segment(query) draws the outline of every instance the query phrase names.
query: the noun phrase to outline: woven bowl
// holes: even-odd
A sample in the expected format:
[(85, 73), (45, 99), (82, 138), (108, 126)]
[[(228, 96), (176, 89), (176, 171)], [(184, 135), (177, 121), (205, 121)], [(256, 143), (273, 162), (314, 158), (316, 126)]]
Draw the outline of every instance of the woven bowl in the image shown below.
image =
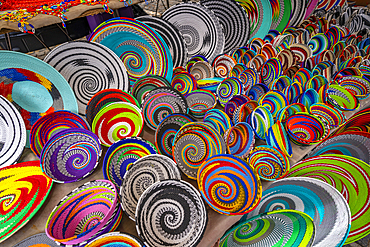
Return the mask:
[(185, 97), (191, 114), (195, 117), (198, 118), (203, 118), (204, 116), (207, 112), (215, 107), (217, 103), (217, 99), (215, 95), (210, 91), (206, 90), (196, 90), (189, 94)]
[(61, 244), (68, 245), (78, 245), (95, 237), (109, 222), (116, 209), (117, 201), (117, 192), (113, 183), (106, 180), (96, 180), (87, 183), (75, 189), (61, 200), (53, 210), (48, 219), (45, 228), (46, 234), (53, 240)]

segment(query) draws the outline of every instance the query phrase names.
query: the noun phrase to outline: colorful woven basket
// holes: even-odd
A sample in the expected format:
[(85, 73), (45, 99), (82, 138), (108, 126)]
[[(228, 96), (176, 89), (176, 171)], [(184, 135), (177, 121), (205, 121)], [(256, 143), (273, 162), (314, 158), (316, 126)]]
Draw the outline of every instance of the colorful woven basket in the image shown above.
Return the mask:
[(246, 241), (253, 243), (257, 246), (283, 246), (287, 247), (300, 246), (305, 246), (309, 247), (312, 246), (315, 236), (315, 226), (311, 217), (302, 212), (294, 210), (279, 210), (258, 215), (245, 221), (241, 221), (224, 234), (220, 242), (220, 247), (234, 247), (245, 246)]
[(61, 244), (77, 246), (86, 244), (90, 240), (96, 238), (115, 217), (114, 212), (116, 211), (117, 199), (117, 192), (114, 184), (106, 180), (94, 180), (83, 185), (75, 189), (63, 198), (52, 211), (46, 224), (45, 231), (49, 238)]
[(90, 130), (90, 127), (86, 121), (81, 117), (77, 114), (68, 111), (62, 110), (60, 111), (56, 111), (41, 117), (35, 123), (32, 127), (30, 133), (30, 147), (34, 154), (39, 157), (44, 146), (48, 140), (56, 134), (66, 129), (73, 128), (80, 128)]
[(197, 178), (198, 186), (202, 196), (211, 208), (220, 213), (232, 216), (233, 215), (242, 215), (254, 209), (258, 204), (262, 195), (262, 186), (259, 177), (251, 166), (244, 161), (232, 155), (216, 155), (206, 160), (201, 166), (198, 171)]
[(39, 161), (18, 163), (8, 167), (0, 169), (0, 183), (1, 213), (0, 226), (2, 230), (0, 234), (0, 243), (7, 239), (27, 223), (39, 210), (46, 200), (50, 192), (53, 183), (51, 179), (43, 173), (40, 167)]
[(109, 147), (105, 155), (103, 162), (103, 172), (104, 178), (111, 181), (118, 189), (122, 184), (123, 178), (126, 172), (135, 161), (141, 158), (151, 154), (157, 154), (157, 150), (153, 144), (138, 137), (131, 137), (118, 141)]
[(98, 165), (99, 160), (102, 152), (100, 142), (97, 136), (93, 133), (91, 131), (79, 128), (69, 128), (54, 135), (46, 142), (40, 154), (40, 161), (42, 170), (48, 176), (53, 179), (53, 181), (61, 183), (69, 183), (81, 180), (90, 175)]
[(292, 166), (286, 177), (310, 177), (321, 180), (335, 187), (344, 197), (348, 203), (351, 211), (351, 228), (345, 244), (350, 244), (360, 239), (369, 234), (370, 230), (370, 224), (369, 220), (370, 210), (370, 199), (369, 194), (370, 182), (370, 166), (366, 163), (358, 159), (348, 156), (331, 154), (329, 155), (324, 155), (308, 158)]

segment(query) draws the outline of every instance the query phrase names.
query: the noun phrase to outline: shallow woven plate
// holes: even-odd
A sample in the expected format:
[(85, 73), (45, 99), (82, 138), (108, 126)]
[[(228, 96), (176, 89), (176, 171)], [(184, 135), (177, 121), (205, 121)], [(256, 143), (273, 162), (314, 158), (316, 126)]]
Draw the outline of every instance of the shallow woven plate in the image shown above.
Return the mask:
[(225, 42), (221, 24), (215, 14), (209, 9), (202, 5), (195, 3), (188, 2), (186, 3), (181, 3), (173, 6), (164, 12), (162, 16), (163, 19), (173, 24), (180, 32), (183, 36), (188, 50), (188, 59), (192, 58), (195, 55), (201, 55), (205, 57), (211, 62), (218, 55), (223, 53)]
[(41, 169), (38, 161), (32, 161), (30, 162), (25, 162), (12, 165), (12, 166), (0, 169), (0, 199), (3, 203), (1, 211), (2, 216), (0, 220), (0, 227), (2, 230), (0, 234), (0, 243), (11, 236), (28, 222), (39, 210), (49, 195), (53, 183), (51, 179), (44, 174)]
[(95, 94), (104, 89), (113, 88), (128, 91), (130, 85), (128, 75), (125, 67), (119, 57), (110, 49), (98, 43), (82, 41), (74, 41), (60, 45), (52, 50), (44, 59), (44, 61), (52, 66), (68, 81), (76, 96), (80, 115), (84, 115), (86, 108), (88, 102)]
[(5, 98), (0, 95), (0, 167), (5, 167), (14, 164), (18, 160), (22, 153), (26, 143), (26, 137), (27, 137), (25, 125), (23, 120), (18, 110), (14, 106), (14, 105)]
[(351, 228), (345, 244), (348, 244), (356, 241), (369, 234), (370, 230), (370, 224), (369, 220), (370, 210), (369, 206), (370, 204), (369, 190), (370, 186), (370, 166), (366, 163), (358, 159), (348, 156), (331, 154), (329, 155), (324, 155), (308, 158), (292, 166), (286, 177), (310, 177), (322, 180), (335, 187), (344, 197), (348, 203), (351, 211)]
[(248, 17), (246, 11), (234, 0), (203, 0), (199, 2), (205, 6), (209, 9), (213, 11), (216, 16), (219, 20), (222, 27), (225, 38), (225, 44), (224, 53), (229, 53), (232, 49), (241, 47), (248, 43), (249, 36), (250, 32), (249, 23)]
[(120, 57), (124, 64), (129, 75), (131, 85), (138, 79), (148, 74), (158, 75), (164, 77), (168, 80), (171, 80), (173, 71), (173, 64), (170, 51), (167, 45), (161, 36), (149, 26), (141, 22), (128, 18), (114, 18), (103, 23), (94, 30), (89, 39), (89, 41), (97, 42), (109, 48)]
[[(34, 57), (22, 53), (2, 50), (0, 53), (0, 70), (13, 68), (27, 70), (31, 72), (37, 76), (38, 73), (42, 78), (38, 77), (37, 80), (40, 80), (46, 83), (44, 87), (40, 84), (24, 77), (23, 79), (29, 86), (26, 91), (24, 86), (20, 88), (24, 90), (19, 91), (20, 96), (26, 94), (35, 97), (29, 97), (21, 98), (24, 104), (28, 103), (37, 108), (40, 108), (39, 99), (45, 99), (45, 96), (49, 101), (50, 105), (42, 105), (43, 109), (51, 106), (57, 102), (60, 102), (56, 105), (63, 106), (59, 109), (52, 109), (55, 110), (68, 110), (77, 113), (78, 109), (77, 102), (74, 93), (68, 83), (62, 75), (50, 65)], [(31, 112), (36, 112), (29, 124), (26, 124), (26, 128), (29, 130), (34, 122), (41, 116), (39, 112), (33, 111)], [(33, 102), (28, 100), (31, 99), (36, 100)], [(47, 86), (51, 91), (47, 91)], [(47, 84), (51, 82), (51, 86)]]

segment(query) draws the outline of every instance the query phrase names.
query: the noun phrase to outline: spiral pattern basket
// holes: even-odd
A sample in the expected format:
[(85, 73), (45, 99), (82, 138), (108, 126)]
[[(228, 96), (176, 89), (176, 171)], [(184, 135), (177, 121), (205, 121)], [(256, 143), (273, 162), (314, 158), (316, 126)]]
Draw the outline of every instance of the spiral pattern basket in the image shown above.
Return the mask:
[(265, 145), (255, 147), (248, 158), (248, 161), (256, 171), (259, 176), (263, 179), (269, 181), (273, 181), (285, 177), (290, 167), (289, 163), (289, 159), (279, 150), (272, 147)]
[(248, 218), (267, 212), (278, 210), (284, 210), (288, 209), (301, 211), (307, 214), (313, 219), (316, 230), (316, 234), (313, 246), (340, 246), (344, 244), (351, 226), (351, 213), (347, 202), (340, 192), (329, 184), (319, 180), (311, 178), (298, 177), (296, 178), (288, 178), (273, 182), (263, 193), (261, 201), (254, 211), (248, 214)]
[(226, 145), (222, 136), (213, 128), (207, 124), (203, 123), (188, 123), (183, 126), (177, 133), (174, 139), (173, 144), (173, 157), (182, 172), (191, 179), (196, 179), (197, 173), (200, 166), (202, 165), (204, 161), (213, 156), (219, 154), (226, 154)]
[(164, 78), (159, 76), (153, 75), (148, 75), (142, 77), (136, 81), (134, 85), (133, 84), (130, 91), (134, 98), (138, 101), (141, 106), (145, 98), (153, 89), (161, 87), (171, 87), (171, 84)]
[(258, 204), (262, 195), (262, 186), (259, 178), (252, 167), (241, 159), (231, 155), (216, 155), (206, 160), (199, 169), (197, 176), (198, 186), (202, 196), (211, 208), (220, 213), (228, 215), (242, 215), (254, 209)]
[(217, 101), (216, 95), (211, 92), (212, 91), (202, 90), (196, 90), (191, 93), (188, 94), (185, 98), (189, 107), (189, 110), (192, 115), (197, 118), (203, 118), (206, 113), (216, 107)]
[(123, 178), (126, 172), (135, 161), (141, 158), (151, 154), (157, 154), (157, 150), (153, 144), (138, 137), (131, 137), (118, 141), (111, 146), (109, 148), (107, 151), (103, 161), (103, 172), (104, 178), (111, 181), (118, 189), (122, 184)]
[(80, 41), (72, 41), (60, 45), (52, 50), (44, 59), (44, 61), (54, 67), (68, 82), (76, 96), (78, 105), (79, 113), (83, 115), (85, 112), (87, 104), (94, 95), (104, 89), (113, 88), (128, 91), (130, 85), (128, 75), (125, 67), (119, 57), (111, 50), (103, 45), (94, 42)]
[(40, 155), (40, 161), (43, 172), (48, 176), (53, 179), (53, 181), (61, 183), (69, 183), (81, 180), (88, 176), (94, 171), (98, 164), (102, 152), (100, 142), (97, 136), (93, 133), (91, 131), (79, 128), (71, 128), (62, 131), (50, 138), (46, 143)]
[(181, 180), (181, 176), (180, 171), (177, 166), (175, 162), (171, 159), (167, 157), (162, 155), (153, 154), (141, 158), (133, 163), (130, 169), (125, 173), (120, 191), (121, 199), (121, 203), (122, 207), (131, 220), (135, 220), (135, 213), (140, 196), (141, 196), (148, 187), (156, 182), (170, 179), (175, 180)]
[(222, 27), (217, 17), (212, 10), (208, 9), (206, 6), (196, 3), (187, 2), (175, 5), (170, 8), (163, 13), (162, 18), (163, 19), (173, 24), (180, 32), (183, 36), (188, 50), (188, 59), (189, 59), (196, 55), (201, 55), (210, 61), (211, 61), (218, 55), (223, 53), (225, 43), (225, 39), (223, 34)]
[(104, 229), (115, 217), (114, 212), (116, 211), (117, 199), (117, 192), (114, 184), (106, 180), (94, 180), (83, 185), (75, 189), (63, 198), (52, 211), (46, 224), (45, 231), (49, 238), (61, 244), (66, 245), (82, 246), (99, 235)]
[(313, 157), (303, 160), (292, 167), (286, 177), (310, 177), (321, 180), (335, 187), (345, 198), (350, 208), (351, 214), (351, 228), (345, 244), (350, 244), (360, 239), (369, 234), (370, 230), (370, 223), (368, 220), (370, 212), (369, 204), (370, 206), (369, 192), (370, 182), (370, 166), (366, 163), (358, 159), (349, 156), (330, 154)]
[(86, 120), (91, 126), (95, 117), (101, 109), (108, 105), (108, 104), (116, 102), (123, 102), (130, 103), (140, 108), (140, 104), (138, 102), (131, 94), (121, 90), (117, 89), (105, 89), (95, 94), (89, 101), (86, 108)]
[(172, 158), (172, 154), (173, 142), (175, 136), (179, 129), (184, 125), (189, 123), (197, 121), (191, 116), (186, 114), (175, 113), (169, 115), (161, 122), (156, 130), (155, 135), (155, 144), (157, 149), (159, 153), (167, 156)]
[(147, 15), (145, 16), (139, 16), (136, 20), (144, 23), (154, 29), (163, 39), (169, 48), (172, 56), (173, 62), (173, 66), (174, 68), (185, 65), (188, 59), (188, 50), (186, 46), (184, 37), (176, 27), (172, 24), (164, 19)]
[(145, 98), (142, 108), (146, 125), (153, 130), (156, 130), (161, 121), (169, 115), (175, 113), (179, 113), (186, 114), (188, 111), (188, 105), (184, 97), (175, 89), (168, 87), (163, 88), (157, 88), (152, 90)]
[(252, 149), (253, 149), (255, 142), (255, 135), (252, 128), (248, 123), (242, 122), (240, 123), (239, 123), (227, 130), (224, 136), (228, 154), (230, 154), (241, 158), (245, 158), (250, 155), (249, 154)]
[(40, 157), (43, 148), (49, 139), (61, 131), (71, 128), (81, 128), (86, 130), (90, 130), (90, 127), (86, 121), (81, 117), (77, 114), (67, 111), (61, 110), (63, 111), (56, 111), (46, 115), (37, 120), (31, 129), (30, 134), (30, 147), (34, 154), (38, 157)]
[(149, 74), (161, 76), (171, 81), (172, 73), (173, 63), (170, 51), (167, 45), (161, 36), (149, 26), (139, 21), (133, 19), (120, 17), (122, 18), (114, 18), (100, 24), (93, 32), (89, 38), (89, 41), (97, 42), (111, 49), (115, 54), (119, 56), (127, 70), (129, 76), (130, 84), (131, 86), (140, 78)]
[(2, 216), (0, 220), (0, 224), (2, 231), (0, 234), (0, 243), (8, 238), (21, 228), (35, 215), (45, 202), (51, 190), (53, 182), (50, 178), (43, 173), (40, 167), (39, 161), (30, 161), (16, 164), (0, 169), (0, 190), (1, 212)]
[(144, 241), (145, 245), (149, 247), (153, 247), (170, 245), (174, 247), (188, 247), (197, 246), (201, 240), (205, 231), (208, 219), (206, 207), (198, 191), (190, 184), (184, 181), (171, 180), (168, 180), (155, 183), (148, 188), (140, 197), (136, 211), (136, 228), (140, 236)]
[(14, 164), (18, 160), (22, 153), (26, 144), (26, 140), (27, 136), (26, 129), (23, 119), (19, 112), (14, 106), (14, 105), (5, 98), (0, 95), (0, 147), (1, 145), (0, 154), (0, 167), (5, 167)]
[(293, 115), (287, 119), (286, 124), (287, 133), (288, 133), (290, 137), (293, 142), (299, 145), (312, 145), (320, 142), (324, 140), (330, 133), (328, 125), (323, 123), (319, 118), (313, 115), (306, 113), (300, 113)]
[(103, 145), (109, 147), (115, 142), (124, 138), (128, 137), (139, 136), (143, 128), (144, 122), (143, 113), (137, 106), (130, 103), (122, 102), (116, 102), (108, 105), (101, 109), (98, 113), (94, 118), (92, 125), (92, 131), (96, 134)]
[(309, 247), (312, 246), (315, 236), (315, 226), (311, 217), (302, 212), (294, 210), (279, 210), (258, 215), (245, 221), (241, 221), (231, 229), (221, 238), (219, 247), (236, 247), (245, 245), (246, 239), (247, 239), (251, 242), (251, 246), (283, 246), (287, 247), (300, 246), (305, 246)]

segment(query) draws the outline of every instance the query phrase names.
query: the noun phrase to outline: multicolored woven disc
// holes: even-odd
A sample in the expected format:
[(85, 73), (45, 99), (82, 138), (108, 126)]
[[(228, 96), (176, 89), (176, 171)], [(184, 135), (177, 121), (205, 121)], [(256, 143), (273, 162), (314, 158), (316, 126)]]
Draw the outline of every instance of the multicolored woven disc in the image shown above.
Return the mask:
[(175, 180), (181, 180), (181, 174), (175, 162), (171, 159), (166, 156), (156, 154), (152, 154), (141, 158), (133, 163), (129, 170), (125, 173), (120, 191), (121, 199), (121, 203), (122, 207), (131, 220), (135, 220), (135, 213), (140, 196), (141, 196), (148, 187), (156, 182), (170, 179)]
[(131, 94), (121, 90), (117, 89), (105, 89), (95, 94), (89, 101), (86, 108), (86, 120), (91, 126), (95, 117), (101, 109), (108, 105), (108, 104), (116, 102), (124, 102), (133, 104), (140, 108), (140, 104), (138, 102)]
[(156, 130), (161, 121), (169, 115), (173, 113), (179, 113), (186, 114), (188, 111), (188, 106), (186, 101), (184, 97), (178, 91), (174, 89), (169, 87), (163, 88), (157, 88), (152, 90), (145, 98), (142, 108), (146, 125), (153, 130)]
[(0, 169), (0, 189), (1, 213), (0, 226), (2, 230), (0, 234), (0, 243), (7, 239), (27, 223), (37, 212), (41, 207), (49, 195), (53, 183), (51, 179), (43, 173), (40, 167), (39, 161), (32, 161), (30, 162), (25, 162), (12, 165), (12, 166)]
[(97, 136), (93, 133), (91, 131), (79, 128), (69, 128), (54, 135), (47, 141), (40, 155), (40, 161), (43, 172), (56, 182), (63, 183), (69, 183), (78, 181), (86, 177), (92, 173), (97, 166), (102, 152), (100, 142)]
[(189, 123), (197, 121), (192, 117), (186, 114), (175, 113), (169, 115), (161, 122), (156, 130), (155, 135), (155, 144), (160, 154), (162, 154), (172, 158), (172, 153), (173, 141), (176, 134), (180, 128), (184, 125)]
[(228, 215), (239, 215), (244, 214), (254, 209), (258, 204), (262, 195), (262, 186), (259, 178), (252, 167), (244, 161), (232, 155), (216, 155), (206, 160), (199, 169), (197, 176), (198, 186), (202, 196), (211, 208), (220, 213)]
[(131, 86), (137, 79), (149, 74), (162, 76), (163, 77), (170, 81), (172, 77), (173, 62), (169, 48), (161, 36), (149, 26), (133, 19), (121, 17), (123, 18), (113, 18), (99, 25), (90, 36), (89, 41), (97, 42), (107, 47), (119, 56), (126, 68), (129, 75)]
[(196, 55), (201, 55), (211, 61), (218, 55), (223, 53), (225, 42), (225, 40), (221, 24), (213, 11), (200, 4), (188, 2), (175, 5), (170, 8), (163, 13), (162, 18), (171, 23), (178, 29), (183, 36), (188, 50), (189, 59)]
[(153, 144), (138, 137), (132, 137), (130, 138), (126, 138), (122, 140), (118, 141), (109, 147), (104, 158), (103, 165), (103, 172), (104, 178), (111, 181), (119, 188), (122, 184), (123, 178), (126, 172), (135, 161), (141, 158), (151, 154), (157, 154), (157, 151)]
[(88, 247), (106, 247), (110, 246), (119, 247), (145, 247), (141, 240), (134, 236), (126, 233), (112, 232), (101, 235), (97, 238), (85, 246)]
[(119, 57), (111, 50), (105, 46), (95, 42), (79, 41), (63, 43), (51, 51), (44, 59), (44, 61), (54, 67), (68, 82), (76, 96), (78, 105), (79, 113), (83, 115), (85, 112), (87, 104), (92, 96), (104, 89), (113, 88), (128, 91), (130, 85), (128, 75), (125, 67)]
[(48, 140), (56, 134), (66, 129), (73, 128), (81, 128), (86, 130), (90, 130), (90, 127), (86, 121), (81, 117), (78, 114), (63, 110), (61, 111), (56, 111), (46, 115), (38, 119), (32, 127), (30, 133), (30, 147), (34, 154), (38, 157), (40, 157), (42, 149)]
[(217, 94), (219, 102), (223, 107), (226, 105), (229, 100), (233, 98), (233, 96), (242, 94), (243, 92), (243, 86), (240, 80), (236, 77), (230, 77), (226, 79), (218, 86), (217, 90)]
[(290, 167), (288, 158), (279, 150), (275, 148), (265, 145), (255, 147), (248, 158), (248, 161), (255, 170), (260, 177), (261, 178), (268, 181), (272, 181), (280, 179), (286, 176), (287, 172), (288, 172)]
[(333, 155), (324, 155), (308, 158), (292, 166), (287, 176), (290, 177), (310, 177), (321, 180), (335, 187), (344, 197), (348, 203), (351, 211), (351, 228), (345, 244), (349, 244), (362, 238), (370, 233), (370, 223), (369, 219), (370, 211), (370, 197), (369, 193), (370, 183), (370, 166), (364, 162), (355, 158), (348, 156), (331, 154)]
[(207, 210), (199, 192), (190, 184), (184, 181), (172, 180), (168, 180), (155, 183), (148, 188), (140, 197), (136, 211), (136, 228), (140, 236), (144, 241), (145, 245), (149, 247), (168, 246), (188, 247), (197, 246), (201, 240), (205, 231), (208, 219)]
[(89, 241), (100, 235), (115, 217), (117, 201), (117, 192), (114, 184), (106, 180), (94, 180), (83, 185), (75, 189), (63, 198), (61, 200), (52, 211), (46, 223), (45, 230), (49, 238), (64, 245), (72, 245), (76, 246), (80, 245), (84, 245)]
[(313, 219), (316, 230), (316, 234), (313, 246), (342, 246), (346, 240), (351, 224), (351, 213), (347, 202), (340, 192), (329, 184), (319, 180), (311, 178), (298, 177), (296, 178), (286, 178), (272, 183), (263, 193), (261, 201), (258, 205), (255, 210), (248, 214), (248, 218), (267, 212), (278, 210), (284, 210), (288, 209), (297, 210), (305, 213)]
[(95, 117), (92, 124), (92, 131), (96, 134), (103, 145), (109, 147), (115, 142), (122, 139), (127, 137), (138, 136), (141, 132), (143, 128), (144, 123), (143, 114), (137, 106), (130, 103), (122, 102), (115, 102), (108, 105), (101, 109)]
[(181, 128), (177, 133), (174, 139), (173, 144), (173, 157), (175, 161), (178, 165), (182, 172), (187, 176), (192, 179), (196, 179), (197, 173), (200, 166), (209, 158), (215, 155), (220, 154), (226, 154), (226, 145), (221, 135), (214, 128), (209, 125), (205, 123), (188, 123), (181, 127)]
[(24, 122), (21, 115), (11, 102), (10, 102), (4, 97), (0, 95), (0, 159), (0, 167), (5, 167), (14, 164), (18, 160), (22, 153), (26, 144), (26, 140), (27, 136), (26, 129)]
[(315, 226), (311, 217), (302, 212), (294, 210), (279, 210), (261, 214), (244, 221), (241, 221), (231, 229), (221, 238), (219, 247), (232, 247), (245, 246), (246, 242), (250, 247), (265, 246), (282, 246), (286, 247), (303, 246), (311, 247), (315, 237)]

